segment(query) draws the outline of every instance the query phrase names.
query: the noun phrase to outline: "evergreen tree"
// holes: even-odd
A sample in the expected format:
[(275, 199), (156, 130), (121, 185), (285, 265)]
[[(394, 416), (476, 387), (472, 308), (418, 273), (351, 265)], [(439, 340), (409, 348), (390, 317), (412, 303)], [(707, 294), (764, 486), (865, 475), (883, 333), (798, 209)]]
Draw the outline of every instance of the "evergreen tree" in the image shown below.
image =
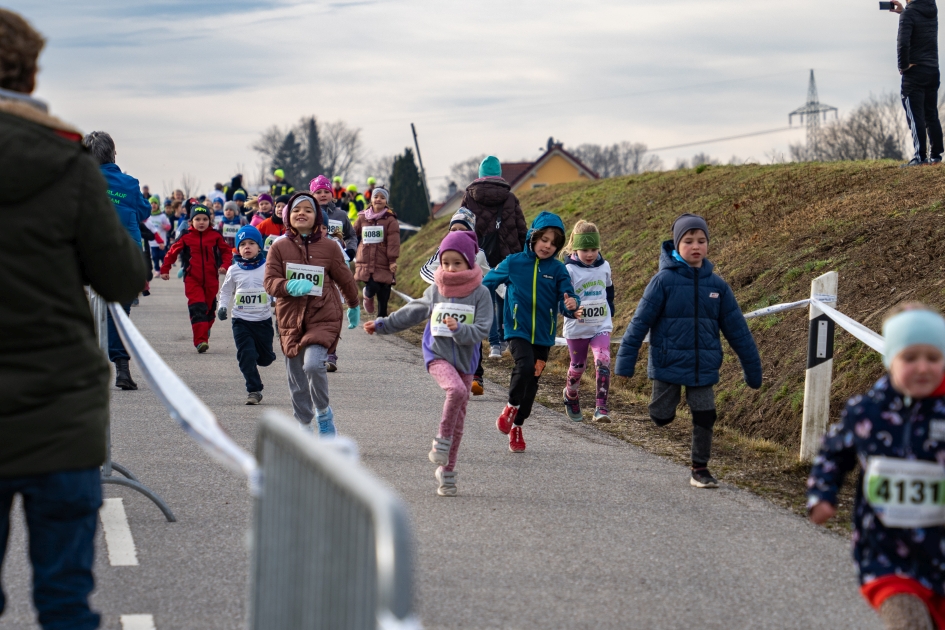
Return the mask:
[(315, 117), (302, 118), (301, 126), (301, 134), (304, 139), (304, 147), (302, 176), (300, 181), (296, 186), (300, 189), (307, 189), (308, 183), (317, 176), (324, 173), (321, 157), (321, 150), (317, 123)]
[(296, 140), (296, 134), (290, 131), (286, 135), (272, 161), (273, 170), (281, 168), (285, 174), (285, 180), (295, 187), (300, 190), (307, 190), (307, 180), (303, 183), (304, 158), (302, 144)]
[(423, 187), (411, 148), (407, 148), (404, 154), (395, 159), (390, 180), (390, 205), (402, 221), (418, 226), (424, 225), (430, 218), (430, 210), (427, 205)]

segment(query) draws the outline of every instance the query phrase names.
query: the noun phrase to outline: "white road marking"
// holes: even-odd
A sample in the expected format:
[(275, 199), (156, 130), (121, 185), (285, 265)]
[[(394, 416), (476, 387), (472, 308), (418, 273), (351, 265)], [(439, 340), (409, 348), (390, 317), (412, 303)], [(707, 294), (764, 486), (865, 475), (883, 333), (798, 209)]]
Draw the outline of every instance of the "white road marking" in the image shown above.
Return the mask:
[(99, 513), (102, 523), (110, 565), (115, 566), (135, 566), (139, 565), (133, 539), (123, 506), (123, 500), (119, 498), (109, 498), (104, 500)]
[(148, 614), (136, 614), (132, 615), (120, 615), (120, 621), (122, 626), (122, 630), (156, 630), (156, 627), (154, 623), (153, 616)]

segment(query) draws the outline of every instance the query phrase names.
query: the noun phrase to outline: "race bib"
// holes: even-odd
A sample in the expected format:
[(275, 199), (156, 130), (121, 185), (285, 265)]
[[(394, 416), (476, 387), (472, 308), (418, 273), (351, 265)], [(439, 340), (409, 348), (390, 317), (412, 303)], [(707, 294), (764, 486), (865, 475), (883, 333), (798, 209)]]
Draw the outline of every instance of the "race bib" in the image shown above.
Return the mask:
[(332, 220), (328, 220), (328, 232), (331, 233), (339, 233), (339, 234), (343, 232), (343, 225), (342, 221)]
[(384, 226), (366, 226), (362, 228), (362, 242), (366, 244), (378, 244), (384, 242)]
[(264, 244), (264, 251), (268, 252), (272, 245), (275, 240), (279, 237), (275, 235), (270, 235), (265, 239)]
[(225, 238), (235, 238), (241, 226), (239, 225), (228, 224), (224, 224), (222, 228), (222, 236)]
[(238, 289), (235, 294), (234, 303), (234, 310), (242, 312), (258, 312), (266, 309), (269, 303), (269, 296), (264, 290), (258, 289)]
[(438, 303), (433, 306), (430, 323), (432, 336), (448, 337), (452, 337), (454, 333), (449, 328), (443, 321), (445, 317), (451, 317), (459, 323), (468, 325), (474, 323), (475, 315), (475, 306), (455, 303)]
[(325, 272), (324, 267), (291, 263), (286, 263), (286, 277), (288, 280), (299, 279), (305, 279), (312, 282), (314, 286), (308, 295), (311, 296), (321, 296), (323, 289)]
[(945, 525), (945, 467), (934, 462), (909, 460), (882, 456), (870, 457), (864, 476), (864, 495), (880, 521), (888, 528), (920, 528)]
[(584, 324), (599, 325), (604, 323), (609, 315), (609, 308), (606, 301), (595, 301), (591, 302), (582, 302), (581, 307), (584, 311), (584, 317), (578, 321)]

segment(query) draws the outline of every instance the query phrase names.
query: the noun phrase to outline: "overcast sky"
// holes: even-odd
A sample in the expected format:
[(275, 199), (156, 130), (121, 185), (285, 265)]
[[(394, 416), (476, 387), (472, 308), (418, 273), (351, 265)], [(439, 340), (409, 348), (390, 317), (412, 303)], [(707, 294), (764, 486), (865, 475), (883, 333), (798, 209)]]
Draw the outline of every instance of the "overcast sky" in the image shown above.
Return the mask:
[[(505, 161), (536, 158), (550, 135), (572, 147), (582, 143), (642, 142), (653, 148), (786, 127), (788, 113), (805, 102), (809, 69), (815, 68), (821, 101), (838, 107), (842, 116), (869, 95), (898, 90), (895, 49), (897, 16), (878, 10), (875, 0), (790, 0), (742, 2), (708, 0), (614, 1), (516, 0), (462, 0), (300, 2), (292, 0), (150, 0), (144, 3), (125, 0), (8, 0), (3, 4), (25, 16), (47, 39), (35, 96), (50, 103), (51, 112), (85, 131), (108, 130), (117, 141), (119, 166), (157, 191), (189, 172), (207, 189), (241, 169), (248, 175), (258, 173), (258, 157), (250, 146), (268, 125), (291, 125), (307, 114), (361, 128), (366, 149), (375, 158), (411, 147), (410, 122), (416, 123), (431, 187), (437, 191), (452, 164), (476, 154), (493, 153)], [(763, 162), (805, 136), (796, 130), (657, 153), (668, 166), (701, 150), (726, 162), (733, 156)]]

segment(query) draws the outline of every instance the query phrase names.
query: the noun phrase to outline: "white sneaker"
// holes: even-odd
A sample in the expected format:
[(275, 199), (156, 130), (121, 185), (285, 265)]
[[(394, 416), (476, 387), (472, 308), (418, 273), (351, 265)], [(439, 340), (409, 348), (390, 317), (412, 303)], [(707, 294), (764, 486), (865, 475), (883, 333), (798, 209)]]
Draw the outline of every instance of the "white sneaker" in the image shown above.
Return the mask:
[(501, 350), (499, 345), (492, 345), (490, 351), (489, 358), (501, 358), (502, 354)]
[(449, 452), (451, 447), (452, 439), (448, 438), (437, 437), (433, 440), (431, 450), (428, 455), (430, 461), (439, 466), (444, 466), (448, 464), (449, 460)]
[(314, 434), (314, 426), (315, 424), (313, 420), (307, 424), (299, 423), (300, 430), (310, 434)]
[(455, 471), (446, 471), (439, 467), (436, 471), (435, 476), (439, 484), (437, 491), (438, 496), (451, 497), (457, 496), (456, 475)]

